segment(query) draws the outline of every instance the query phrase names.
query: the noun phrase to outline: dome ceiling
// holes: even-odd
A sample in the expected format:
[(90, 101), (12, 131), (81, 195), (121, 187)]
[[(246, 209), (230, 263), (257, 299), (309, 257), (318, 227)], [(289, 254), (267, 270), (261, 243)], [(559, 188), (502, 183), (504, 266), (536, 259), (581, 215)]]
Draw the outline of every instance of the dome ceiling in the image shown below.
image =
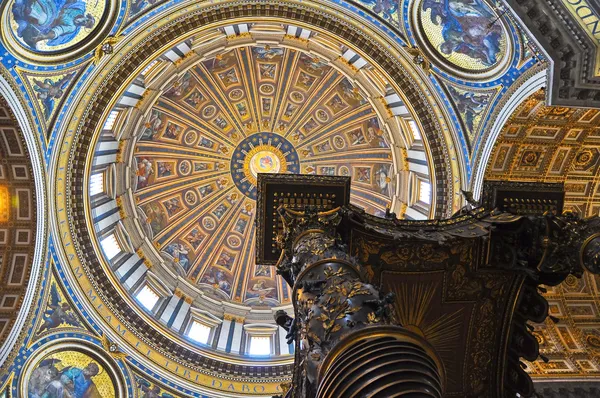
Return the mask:
[[(372, 214), (383, 215), (388, 207), (400, 217), (424, 219), (446, 211), (455, 198), (446, 191), (454, 186), (454, 147), (445, 142), (448, 124), (427, 80), (396, 45), (379, 38), (370, 26), (348, 21), (348, 38), (329, 32), (330, 22), (317, 24), (313, 14), (298, 14), (297, 27), (287, 18), (228, 20), (217, 27), (198, 22), (213, 11), (198, 10), (177, 14), (191, 23), (159, 21), (156, 27), (112, 43), (115, 50), (102, 56), (88, 81), (89, 100), (73, 102), (73, 139), (65, 141), (69, 148), (56, 154), (56, 217), (61, 239), (70, 240), (60, 260), (73, 264), (65, 274), (84, 307), (95, 313), (90, 317), (106, 326), (109, 339), (132, 353), (133, 363), (174, 383), (184, 382), (203, 391), (221, 390), (220, 396), (239, 396), (249, 391), (273, 395), (288, 377), (294, 352), (272, 318), (279, 309), (291, 311), (290, 292), (272, 269), (254, 263), (255, 178), (261, 172), (329, 174), (347, 175), (353, 179), (351, 201)], [(268, 356), (251, 354), (252, 333), (269, 333), (272, 345)], [(260, 7), (247, 9), (272, 15), (272, 10)], [(199, 326), (207, 335), (193, 335)], [(430, 165), (431, 156), (440, 161)]]
[(365, 93), (342, 73), (317, 56), (293, 49), (274, 46), (248, 46), (227, 51), (197, 63), (165, 88), (152, 107), (137, 133), (138, 138), (133, 151), (132, 167), (136, 170), (134, 197), (146, 223), (146, 234), (167, 259), (194, 284), (217, 289), (225, 298), (240, 302), (266, 301), (275, 304), (289, 302), (289, 292), (270, 267), (255, 265), (254, 224), (257, 172), (322, 174), (351, 176), (353, 180), (352, 202), (375, 214), (383, 214), (395, 194), (394, 181), (395, 170), (387, 133), (382, 130), (377, 114)]

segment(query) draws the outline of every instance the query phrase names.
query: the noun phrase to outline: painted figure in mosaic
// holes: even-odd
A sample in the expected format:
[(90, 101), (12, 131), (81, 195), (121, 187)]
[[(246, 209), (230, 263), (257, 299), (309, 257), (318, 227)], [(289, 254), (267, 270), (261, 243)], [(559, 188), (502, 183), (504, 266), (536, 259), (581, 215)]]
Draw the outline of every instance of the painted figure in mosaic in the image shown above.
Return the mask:
[(144, 129), (140, 137), (141, 140), (153, 140), (154, 138), (160, 130), (163, 124), (163, 122), (161, 118), (163, 114), (160, 112), (153, 109), (150, 117), (148, 121), (144, 123)]
[(453, 96), (458, 112), (463, 116), (466, 126), (470, 132), (474, 129), (475, 118), (484, 111), (489, 99), (489, 95), (481, 95), (471, 92), (460, 93), (456, 90), (450, 87), (450, 91)]
[(64, 0), (15, 0), (12, 9), (13, 16), (18, 25), (17, 34), (28, 45), (33, 49), (37, 49), (37, 43), (46, 40), (49, 46), (57, 46), (72, 41), (82, 28), (92, 29), (96, 22), (94, 17), (86, 11), (86, 1)]
[(278, 56), (284, 55), (283, 54), (283, 49), (279, 48), (271, 48), (270, 46), (266, 46), (264, 47), (255, 47), (254, 46), (253, 51), (256, 57), (261, 60), (270, 60)]
[(424, 11), (431, 9), (431, 22), (436, 25), (441, 25), (443, 40), (439, 49), (442, 54), (449, 55), (453, 53), (461, 53), (478, 60), (486, 66), (493, 66), (497, 61), (497, 56), (500, 52), (500, 42), (503, 32), (500, 23), (490, 24), (497, 18), (482, 0), (424, 0), (422, 6)]
[(190, 264), (190, 260), (188, 256), (189, 252), (184, 245), (177, 243), (172, 243), (165, 248), (166, 252), (173, 256), (174, 260), (180, 265), (187, 271)]
[(153, 385), (149, 382), (143, 379), (138, 379), (138, 387), (141, 392), (140, 394), (141, 398), (174, 398), (174, 395), (162, 391), (160, 387), (156, 385)]
[(37, 79), (33, 79), (34, 84), (33, 88), (36, 92), (36, 96), (43, 103), (44, 109), (44, 115), (47, 120), (49, 118), (54, 108), (55, 100), (60, 99), (63, 95), (65, 90), (76, 73), (72, 73), (64, 76), (55, 82), (48, 78), (43, 81)]
[(56, 285), (52, 285), (50, 293), (50, 301), (44, 316), (44, 321), (39, 330), (39, 333), (48, 330), (53, 329), (64, 323), (65, 324), (78, 327), (80, 323), (76, 316), (71, 309), (68, 303), (64, 302), (61, 303), (61, 299)]
[(377, 13), (382, 15), (384, 19), (389, 20), (393, 19), (393, 16), (397, 13), (398, 9), (398, 2), (391, 0), (361, 0), (361, 2), (373, 6), (373, 12)]
[(152, 164), (150, 160), (146, 158), (143, 158), (138, 161), (138, 169), (136, 172), (138, 182), (137, 183), (137, 189), (141, 189), (147, 187), (149, 183), (150, 178), (154, 175), (154, 169)]
[(29, 383), (29, 398), (100, 398), (101, 396), (92, 378), (101, 372), (99, 365), (94, 362), (88, 363), (86, 367), (82, 369), (70, 366), (58, 371), (55, 364), (60, 362), (60, 360), (52, 359), (41, 362), (39, 367), (33, 371)]

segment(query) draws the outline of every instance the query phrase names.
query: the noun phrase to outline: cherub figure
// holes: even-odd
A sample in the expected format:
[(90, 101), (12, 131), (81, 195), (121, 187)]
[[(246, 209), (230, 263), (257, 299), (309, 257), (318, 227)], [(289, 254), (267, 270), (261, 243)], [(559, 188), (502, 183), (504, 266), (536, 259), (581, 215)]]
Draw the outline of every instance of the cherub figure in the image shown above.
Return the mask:
[(52, 285), (50, 295), (50, 302), (43, 318), (44, 322), (39, 329), (39, 333), (48, 330), (56, 328), (64, 323), (76, 327), (82, 326), (67, 302), (62, 302), (56, 285)]
[(44, 116), (47, 120), (53, 111), (56, 99), (60, 99), (64, 95), (64, 91), (68, 86), (71, 80), (75, 76), (75, 72), (64, 76), (55, 82), (48, 78), (43, 81), (37, 79), (33, 79), (34, 84), (33, 88), (36, 92), (37, 98), (42, 101), (44, 109)]

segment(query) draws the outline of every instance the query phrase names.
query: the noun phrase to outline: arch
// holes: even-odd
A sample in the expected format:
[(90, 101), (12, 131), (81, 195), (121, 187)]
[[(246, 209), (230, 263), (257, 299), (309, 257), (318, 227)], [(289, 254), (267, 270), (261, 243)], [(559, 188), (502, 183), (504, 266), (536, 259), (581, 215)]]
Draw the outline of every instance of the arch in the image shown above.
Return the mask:
[(516, 85), (512, 94), (507, 94), (504, 100), (498, 106), (500, 110), (497, 114), (491, 126), (488, 130), (487, 137), (483, 144), (483, 148), (474, 163), (474, 170), (470, 188), (474, 198), (479, 199), (482, 192), (483, 182), (488, 164), (495, 144), (506, 122), (518, 106), (531, 95), (546, 85), (547, 69), (543, 69), (535, 71), (520, 84)]
[(6, 78), (0, 74), (0, 96), (4, 97), (16, 119), (25, 141), (29, 153), (35, 186), (36, 204), (36, 235), (34, 253), (30, 276), (18, 316), (4, 343), (0, 348), (0, 367), (4, 364), (18, 340), (25, 323), (29, 316), (34, 299), (37, 295), (40, 276), (46, 256), (46, 237), (48, 233), (46, 207), (46, 183), (44, 163), (40, 143), (30, 121), (30, 117), (18, 95)]

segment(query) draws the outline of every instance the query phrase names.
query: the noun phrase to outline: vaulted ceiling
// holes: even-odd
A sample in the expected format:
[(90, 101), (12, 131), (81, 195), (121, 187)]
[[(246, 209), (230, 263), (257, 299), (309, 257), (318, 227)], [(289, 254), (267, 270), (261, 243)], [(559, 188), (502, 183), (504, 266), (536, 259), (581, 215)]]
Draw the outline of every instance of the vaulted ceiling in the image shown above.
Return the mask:
[[(600, 111), (593, 109), (547, 106), (545, 102), (545, 90), (540, 90), (523, 101), (503, 127), (487, 166), (486, 179), (502, 181), (529, 181), (555, 183), (565, 183), (565, 210), (575, 212), (585, 217), (596, 216), (600, 214), (599, 172), (600, 166)], [(580, 378), (600, 376), (600, 364), (598, 360), (600, 352), (600, 277), (587, 273), (580, 279), (570, 276), (561, 285), (550, 287), (544, 295), (550, 304), (550, 314), (559, 319), (558, 324), (548, 319), (545, 324), (537, 325), (535, 335), (540, 345), (540, 352), (551, 360), (547, 363), (541, 360), (528, 364), (527, 370), (533, 377), (546, 378)]]

